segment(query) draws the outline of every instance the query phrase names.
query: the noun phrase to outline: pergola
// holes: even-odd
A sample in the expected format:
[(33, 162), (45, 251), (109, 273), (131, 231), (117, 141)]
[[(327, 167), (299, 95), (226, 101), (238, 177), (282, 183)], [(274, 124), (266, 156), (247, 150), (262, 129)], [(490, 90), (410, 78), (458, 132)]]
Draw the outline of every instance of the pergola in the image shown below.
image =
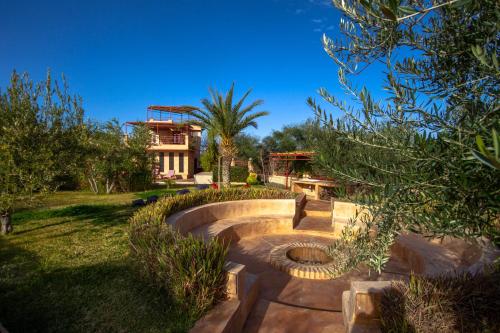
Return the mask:
[(310, 161), (315, 154), (314, 152), (306, 151), (296, 151), (294, 152), (278, 152), (270, 153), (269, 155), (271, 162), (274, 167), (274, 163), (279, 162), (285, 162), (285, 188), (288, 189), (288, 179), (290, 172), (290, 162), (295, 161)]
[(168, 128), (188, 133), (193, 130), (193, 129), (190, 123), (190, 113), (197, 108), (190, 106), (168, 106), (152, 105), (147, 107), (146, 121), (130, 121), (125, 123), (125, 132), (128, 132), (127, 125), (132, 125), (147, 124), (150, 128), (158, 130), (161, 128)]
[(166, 106), (152, 105), (147, 108), (147, 115), (146, 119), (149, 120), (153, 119), (154, 120), (164, 121), (173, 120), (177, 117), (176, 121), (183, 123), (184, 119), (188, 121), (190, 120), (190, 113), (197, 108), (190, 106)]

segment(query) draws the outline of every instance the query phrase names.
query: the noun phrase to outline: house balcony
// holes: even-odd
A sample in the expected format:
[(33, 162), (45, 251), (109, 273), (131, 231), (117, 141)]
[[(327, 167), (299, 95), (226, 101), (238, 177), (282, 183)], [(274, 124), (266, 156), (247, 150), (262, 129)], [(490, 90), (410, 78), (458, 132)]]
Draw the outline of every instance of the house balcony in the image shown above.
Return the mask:
[(150, 150), (177, 150), (181, 151), (186, 150), (191, 150), (199, 148), (200, 142), (199, 138), (185, 134), (183, 135), (153, 135)]

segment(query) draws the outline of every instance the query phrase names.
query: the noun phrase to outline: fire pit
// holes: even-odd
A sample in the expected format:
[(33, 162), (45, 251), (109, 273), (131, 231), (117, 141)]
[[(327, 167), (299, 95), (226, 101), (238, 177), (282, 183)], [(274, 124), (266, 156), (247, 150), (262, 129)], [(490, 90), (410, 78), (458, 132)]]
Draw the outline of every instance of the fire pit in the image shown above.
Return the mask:
[(335, 278), (335, 268), (333, 259), (328, 254), (328, 246), (320, 243), (308, 243), (296, 242), (275, 247), (270, 254), (270, 263), (276, 268), (287, 273), (292, 276), (308, 279), (326, 280)]

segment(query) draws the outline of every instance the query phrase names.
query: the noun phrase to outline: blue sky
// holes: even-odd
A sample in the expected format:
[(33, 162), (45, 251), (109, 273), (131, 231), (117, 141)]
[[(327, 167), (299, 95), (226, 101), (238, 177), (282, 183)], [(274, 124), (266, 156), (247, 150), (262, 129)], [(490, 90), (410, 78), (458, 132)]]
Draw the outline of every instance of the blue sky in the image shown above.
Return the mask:
[[(265, 102), (261, 109), (269, 111), (271, 115), (259, 121), (259, 129), (248, 131), (261, 137), (286, 124), (301, 122), (313, 114), (304, 102), (309, 95), (318, 99), (318, 87), (326, 87), (335, 95), (343, 94), (337, 81), (337, 67), (322, 49), (321, 36), (323, 32), (333, 37), (337, 32), (339, 13), (325, 0), (260, 0), (244, 1), (240, 0), (114, 1), (18, 1), (0, 1), (0, 88), (5, 89), (12, 70), (29, 73), (36, 80), (42, 79), (49, 67), (55, 77), (65, 74), (72, 92), (82, 95), (87, 116), (93, 119), (106, 120), (115, 117), (122, 121), (144, 119), (146, 107), (151, 104), (174, 105), (198, 105), (201, 98), (207, 96), (209, 86), (225, 91), (234, 80), (238, 95), (250, 88), (254, 89), (249, 99), (262, 98)], [(364, 73), (366, 78), (373, 78), (379, 70), (375, 67)], [(369, 88), (376, 88), (375, 82), (365, 81)]]

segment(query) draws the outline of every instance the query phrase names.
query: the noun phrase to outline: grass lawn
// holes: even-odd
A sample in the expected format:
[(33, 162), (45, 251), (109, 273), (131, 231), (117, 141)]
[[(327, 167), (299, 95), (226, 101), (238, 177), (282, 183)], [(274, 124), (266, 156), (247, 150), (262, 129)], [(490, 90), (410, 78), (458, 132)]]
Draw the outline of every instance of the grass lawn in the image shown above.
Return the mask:
[(39, 208), (21, 208), (13, 217), (14, 233), (0, 238), (0, 321), (11, 333), (22, 332), (179, 332), (186, 331), (192, 323), (158, 291), (149, 287), (139, 279), (136, 272), (131, 268), (128, 256), (129, 252), (127, 232), (128, 218), (135, 210), (129, 206), (132, 200), (149, 196), (173, 193), (178, 189), (158, 189), (152, 191), (137, 193), (102, 195), (80, 192), (59, 192), (47, 197)]

